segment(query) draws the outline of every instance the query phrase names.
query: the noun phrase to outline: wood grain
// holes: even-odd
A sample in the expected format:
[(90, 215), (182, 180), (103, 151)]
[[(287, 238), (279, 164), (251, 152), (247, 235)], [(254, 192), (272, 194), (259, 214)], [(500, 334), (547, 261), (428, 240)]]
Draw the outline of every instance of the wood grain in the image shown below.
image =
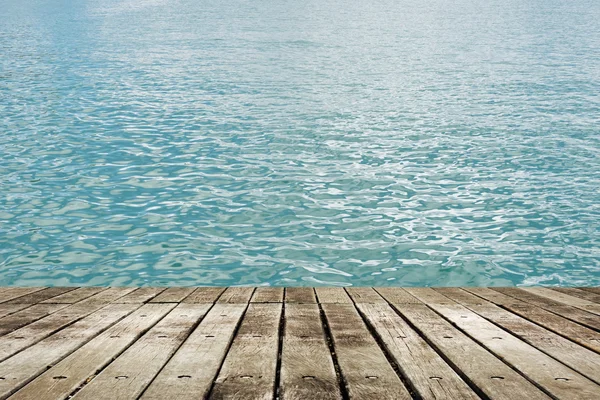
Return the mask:
[(385, 348), (418, 393), (422, 399), (433, 400), (480, 399), (445, 361), (426, 342), (421, 336), (417, 333), (401, 318), (395, 312), (388, 304), (357, 303), (358, 308), (384, 344)]
[(318, 302), (322, 304), (326, 303), (343, 304), (351, 304), (352, 301), (345, 290), (341, 287), (316, 287), (315, 290), (318, 300)]
[(283, 302), (284, 291), (284, 287), (258, 287), (254, 293), (250, 301), (253, 303), (279, 303)]
[(282, 304), (272, 303), (251, 303), (247, 310), (239, 330), (225, 359), (222, 367), (214, 385), (210, 398), (219, 399), (270, 399), (274, 398), (276, 369), (278, 354), (279, 327), (282, 310)]
[(316, 303), (316, 299), (315, 294), (313, 288), (305, 287), (293, 287), (289, 288), (285, 288), (285, 302), (288, 303), (314, 304)]
[(410, 399), (411, 395), (387, 360), (384, 354), (370, 333), (353, 305), (343, 304), (324, 304), (322, 305), (330, 330), (339, 365), (350, 397), (358, 399)]
[(167, 398), (171, 400), (198, 399), (206, 397), (221, 366), (238, 325), (247, 306), (240, 304), (216, 304), (208, 313), (202, 321), (154, 380), (144, 393), (141, 398), (145, 400), (161, 400)]
[(287, 400), (303, 400), (308, 398), (329, 399), (342, 399), (337, 379), (332, 357), (327, 344), (324, 329), (321, 323), (319, 307), (315, 304), (302, 304), (290, 303), (285, 306), (285, 326), (282, 350), (281, 379), (281, 398)]
[[(52, 400), (65, 398), (85, 382), (93, 378), (97, 371), (101, 370), (172, 309), (176, 304), (145, 304), (124, 319), (90, 341), (41, 375), (15, 394), (11, 399), (24, 400)], [(120, 307), (132, 307), (127, 305), (120, 305)]]
[(4, 379), (0, 381), (0, 398), (4, 398), (9, 395), (29, 381), (42, 373), (63, 358), (67, 356), (91, 339), (122, 318), (135, 310), (138, 306), (130, 305), (112, 304), (98, 311), (20, 352), (0, 364), (0, 374)]
[[(510, 364), (550, 393), (558, 398), (565, 399), (575, 398), (582, 399), (596, 399), (600, 389), (598, 385), (567, 367), (541, 351), (512, 335), (463, 306), (436, 292), (432, 289), (409, 289), (408, 291), (484, 346), (494, 354)], [(438, 296), (446, 298), (449, 303), (436, 300)]]

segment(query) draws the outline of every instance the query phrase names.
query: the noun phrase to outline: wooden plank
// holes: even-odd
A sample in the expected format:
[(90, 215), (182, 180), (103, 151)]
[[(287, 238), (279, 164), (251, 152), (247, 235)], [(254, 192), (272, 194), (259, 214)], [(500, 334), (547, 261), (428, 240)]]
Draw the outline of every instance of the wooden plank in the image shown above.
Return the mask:
[(258, 287), (255, 291), (250, 301), (252, 303), (279, 303), (283, 302), (284, 288), (282, 287)]
[(34, 287), (24, 288), (14, 287), (10, 287), (0, 292), (0, 304), (26, 295), (33, 292), (40, 291), (44, 289), (43, 287)]
[(480, 399), (445, 361), (401, 318), (394, 311), (388, 304), (357, 303), (358, 308), (381, 340), (386, 350), (419, 394), (422, 399), (448, 400), (463, 399)]
[(247, 305), (237, 304), (216, 304), (175, 354), (142, 395), (141, 400), (162, 400), (166, 398), (172, 400), (197, 399), (206, 398), (217, 374), (232, 340), (236, 329), (246, 309)]
[(11, 304), (3, 303), (5, 304), (0, 304), (0, 318), (3, 318), (30, 306), (29, 304)]
[(317, 287), (315, 289), (319, 304), (320, 303), (348, 304), (352, 304), (352, 301), (346, 292), (343, 287)]
[(38, 303), (77, 289), (73, 287), (51, 287), (42, 290), (33, 292), (23, 296), (11, 300), (7, 303), (33, 304), (37, 304)]
[(586, 291), (597, 294), (600, 294), (600, 287), (582, 287), (579, 289)]
[(203, 304), (204, 303), (214, 303), (224, 291), (226, 289), (223, 287), (198, 287), (187, 297), (182, 301), (185, 303)]
[(154, 298), (149, 301), (152, 303), (178, 303), (182, 301), (196, 289), (188, 287), (173, 287), (167, 289), (160, 294)]
[(128, 347), (141, 335), (149, 329), (166, 314), (177, 305), (168, 303), (166, 304), (147, 304), (142, 306), (134, 312), (87, 343), (34, 380), (14, 395), (11, 399), (26, 400), (52, 400), (65, 398), (96, 373), (103, 368)]
[(301, 400), (313, 398), (320, 399), (341, 399), (342, 395), (339, 387), (331, 354), (328, 347), (323, 327), (321, 323), (319, 307), (315, 304), (303, 304), (291, 303), (285, 305), (285, 332), (283, 338), (281, 362), (281, 368), (280, 397), (285, 400)]
[(460, 373), (488, 397), (497, 400), (532, 399), (551, 399), (523, 377), (496, 357), (446, 321), (424, 304), (397, 303), (393, 307), (404, 316), (418, 330), (420, 334), (433, 344)]
[(0, 382), (0, 398), (5, 398), (34, 378), (42, 373), (58, 361), (71, 353), (122, 318), (135, 310), (139, 306), (133, 305), (112, 304), (96, 312), (15, 355), (0, 364), (0, 376), (4, 378)]
[(373, 289), (377, 292), (389, 302), (396, 304), (420, 304), (421, 302), (407, 292), (402, 288), (392, 287), (379, 287)]
[(99, 293), (108, 289), (103, 287), (82, 287), (84, 288), (79, 288), (61, 295), (44, 300), (43, 303), (60, 303), (73, 304), (88, 298)]
[(552, 287), (551, 290), (560, 292), (561, 293), (587, 300), (595, 303), (600, 304), (600, 294), (598, 294), (588, 291), (577, 288), (566, 288)]
[(451, 305), (456, 304), (455, 302), (440, 293), (436, 292), (432, 288), (418, 287), (412, 288), (406, 288), (405, 290), (410, 294), (423, 303), (430, 305), (434, 304)]
[(274, 303), (253, 303), (249, 305), (237, 335), (234, 339), (232, 345), (215, 382), (210, 398), (217, 399), (229, 398), (234, 399), (272, 399), (274, 395), (276, 370), (278, 354), (279, 328), (282, 309), (282, 304)]
[(370, 333), (353, 305), (345, 304), (321, 304), (323, 308), (331, 334), (339, 366), (346, 385), (350, 398), (365, 399), (410, 399), (411, 396)]
[(310, 287), (291, 287), (289, 288), (285, 288), (285, 302), (288, 303), (314, 304), (316, 304), (316, 299), (314, 289)]
[(570, 306), (576, 307), (594, 314), (600, 315), (600, 305), (590, 301), (580, 298), (572, 296), (562, 293), (546, 288), (538, 287), (533, 288), (523, 288), (521, 289), (528, 292), (542, 297), (563, 303)]
[(210, 304), (179, 304), (169, 314), (114, 361), (109, 365), (89, 383), (72, 397), (77, 400), (88, 399), (93, 400), (134, 399), (139, 396), (188, 336), (191, 331), (210, 308)]
[(227, 304), (247, 304), (250, 300), (255, 289), (251, 287), (228, 287), (218, 299), (216, 303)]
[(505, 295), (539, 307), (589, 327), (600, 330), (600, 320), (597, 315), (588, 312), (581, 309), (558, 302), (545, 297), (539, 296), (535, 294), (515, 288), (492, 288), (493, 290)]
[(145, 287), (143, 288), (139, 288), (128, 294), (120, 298), (115, 301), (116, 303), (127, 304), (142, 304), (147, 302), (154, 298), (167, 288), (153, 287)]
[[(501, 305), (508, 310), (569, 339), (597, 352), (600, 352), (600, 333), (561, 316), (533, 305), (523, 302), (515, 303), (514, 299), (487, 288), (464, 288), (463, 290), (467, 291), (491, 302), (495, 304)], [(502, 298), (506, 296), (509, 300)]]
[(46, 337), (80, 319), (92, 313), (105, 306), (109, 303), (125, 295), (134, 289), (112, 288), (101, 292), (85, 300), (62, 309), (48, 316), (0, 337), (0, 361), (38, 342)]
[(18, 312), (14, 313), (9, 316), (0, 319), (0, 336), (4, 335), (47, 316), (67, 306), (62, 304), (37, 304)]
[(488, 302), (483, 302), (476, 296), (456, 288), (437, 289), (447, 297), (460, 303), (476, 313), (499, 326), (510, 333), (556, 359), (597, 383), (600, 383), (600, 354), (595, 353), (573, 342), (523, 318)]
[(349, 287), (345, 289), (349, 295), (355, 303), (370, 303), (374, 304), (378, 303), (383, 304), (387, 302), (372, 288), (368, 287)]
[[(600, 386), (574, 371), (532, 346), (522, 341), (473, 312), (447, 298), (451, 305), (437, 300), (437, 296), (445, 297), (430, 288), (406, 289), (441, 315), (461, 329), (474, 339), (535, 382), (549, 393), (559, 398), (569, 399), (574, 397), (580, 399), (596, 399), (600, 390)], [(427, 292), (427, 296), (421, 294)], [(434, 301), (428, 301), (430, 297)]]

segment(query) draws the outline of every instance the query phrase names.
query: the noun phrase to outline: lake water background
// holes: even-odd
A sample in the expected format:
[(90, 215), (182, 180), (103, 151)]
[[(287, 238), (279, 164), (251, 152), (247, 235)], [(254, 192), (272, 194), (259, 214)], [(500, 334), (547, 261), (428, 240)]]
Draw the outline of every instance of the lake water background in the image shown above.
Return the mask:
[(454, 0), (295, 1), (279, 0), (2, 0), (0, 8), (0, 285), (419, 285), (600, 285), (600, 3), (596, 0)]

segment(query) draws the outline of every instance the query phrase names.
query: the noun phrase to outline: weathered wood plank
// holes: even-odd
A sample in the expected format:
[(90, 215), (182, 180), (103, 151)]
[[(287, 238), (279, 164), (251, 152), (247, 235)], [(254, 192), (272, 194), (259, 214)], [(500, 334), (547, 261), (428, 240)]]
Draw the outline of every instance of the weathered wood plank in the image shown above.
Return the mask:
[[(573, 371), (534, 347), (515, 337), (463, 306), (456, 303), (431, 289), (421, 288), (406, 290), (457, 326), (492, 352), (510, 364), (557, 398), (570, 399), (574, 397), (580, 399), (596, 399), (600, 390), (600, 386), (581, 375)], [(437, 297), (446, 298), (443, 301)]]
[(32, 304), (35, 304), (71, 291), (77, 289), (73, 287), (51, 287), (30, 293), (24, 296), (18, 297), (7, 302), (9, 303)]
[(28, 304), (10, 304), (2, 303), (4, 304), (0, 304), (0, 318), (3, 318), (7, 316), (15, 313), (23, 309), (30, 307), (30, 305)]
[(128, 289), (110, 288), (78, 303), (71, 305), (30, 324), (9, 333), (4, 336), (0, 337), (0, 361), (34, 344), (55, 332), (88, 315), (107, 305), (109, 303), (123, 296), (134, 289)]
[(227, 288), (221, 287), (198, 287), (187, 297), (183, 301), (183, 303), (199, 304), (210, 303), (214, 303), (219, 297)]
[(552, 287), (551, 290), (560, 292), (561, 293), (587, 300), (595, 303), (600, 304), (600, 294), (598, 294), (578, 288), (568, 288)]
[(111, 304), (81, 320), (0, 363), (0, 376), (4, 378), (0, 382), (0, 398), (4, 398), (13, 393), (29, 381), (42, 373), (58, 361), (71, 353), (122, 318), (135, 310), (139, 306), (131, 305)]
[(218, 298), (217, 303), (226, 304), (247, 304), (250, 300), (255, 289), (251, 287), (228, 287), (222, 295)]
[(240, 304), (216, 304), (208, 313), (197, 328), (193, 331), (187, 339), (142, 395), (141, 400), (162, 400), (166, 398), (172, 400), (197, 399), (206, 398), (222, 363), (237, 327), (246, 309), (246, 305)]
[(173, 288), (168, 288), (148, 302), (152, 303), (177, 303), (181, 302), (195, 290), (194, 288), (186, 287), (171, 287)]
[(403, 320), (394, 311), (388, 304), (381, 304), (357, 303), (357, 307), (379, 336), (387, 351), (419, 394), (422, 399), (430, 400), (480, 399), (445, 361)]
[(40, 287), (21, 288), (19, 287), (10, 287), (4, 289), (0, 294), (0, 303), (8, 302), (9, 301), (26, 295), (34, 292), (42, 290), (46, 288)]
[(368, 287), (348, 287), (345, 289), (354, 302), (359, 303), (369, 303), (376, 304), (378, 303), (383, 304), (387, 302), (372, 288)]
[(498, 305), (501, 305), (510, 311), (582, 345), (597, 352), (600, 352), (600, 333), (561, 316), (533, 305), (523, 302), (515, 302), (516, 299), (511, 298), (487, 288), (464, 288), (463, 290), (467, 291), (491, 302)]
[(109, 289), (105, 287), (82, 287), (58, 296), (54, 297), (48, 299), (43, 301), (43, 303), (60, 303), (73, 304), (88, 298)]
[(93, 400), (134, 399), (139, 396), (186, 338), (197, 323), (206, 313), (210, 309), (210, 304), (179, 304), (162, 320), (101, 372), (89, 383), (72, 397), (77, 400), (88, 399)]
[(316, 303), (316, 299), (314, 289), (310, 287), (291, 287), (289, 288), (285, 288), (285, 302), (288, 303), (314, 304)]
[(222, 367), (214, 385), (210, 398), (217, 399), (270, 399), (274, 398), (276, 369), (278, 354), (279, 326), (282, 309), (282, 304), (274, 303), (251, 303), (247, 310), (239, 330), (225, 359)]
[(302, 400), (311, 398), (324, 399), (341, 399), (342, 395), (339, 387), (331, 354), (328, 347), (323, 327), (321, 323), (319, 306), (315, 304), (303, 304), (291, 303), (285, 305), (285, 332), (283, 336), (280, 391), (280, 397), (285, 400)]
[(352, 301), (346, 292), (343, 287), (317, 287), (315, 289), (318, 300), (318, 303), (351, 304)]
[(542, 297), (563, 303), (567, 305), (582, 309), (591, 313), (598, 315), (600, 315), (600, 305), (590, 301), (577, 297), (572, 296), (552, 290), (548, 288), (536, 287), (530, 287), (526, 288), (521, 289), (528, 292)]
[(491, 288), (495, 291), (510, 297), (515, 298), (515, 302), (520, 302), (522, 301), (534, 305), (589, 327), (600, 330), (600, 320), (597, 315), (590, 313), (579, 308), (573, 307), (557, 301), (554, 301), (548, 298), (540, 296), (536, 294), (521, 290), (518, 288)]
[(411, 395), (401, 381), (372, 336), (353, 305), (345, 304), (322, 304), (333, 341), (338, 363), (350, 397), (358, 399), (410, 399)]
[(510, 333), (556, 359), (597, 383), (600, 382), (600, 354), (595, 353), (567, 339), (541, 327), (521, 317), (487, 302), (483, 302), (476, 296), (456, 288), (446, 288), (437, 290), (447, 297), (465, 306), (469, 309), (504, 329)]
[(139, 288), (128, 294), (116, 300), (115, 303), (128, 304), (142, 304), (147, 302), (154, 298), (167, 288), (153, 287), (145, 287), (143, 288)]
[(429, 305), (436, 304), (446, 304), (451, 305), (456, 303), (442, 294), (437, 292), (431, 288), (425, 287), (415, 287), (413, 288), (407, 288), (404, 290), (410, 294), (418, 300), (425, 304)]
[(279, 303), (283, 302), (284, 288), (282, 287), (258, 287), (254, 293), (250, 301), (252, 303)]
[(597, 294), (600, 294), (600, 287), (582, 287), (579, 289), (590, 292)]
[[(15, 394), (11, 399), (24, 400), (52, 400), (65, 398), (85, 382), (88, 378), (92, 378), (96, 372), (102, 369), (124, 350), (134, 343), (138, 337), (149, 329), (166, 314), (177, 305), (170, 303), (163, 304), (149, 304), (143, 305), (134, 312), (87, 343), (34, 380)], [(120, 307), (129, 307), (124, 304)]]
[(534, 399), (551, 399), (549, 397), (483, 347), (454, 327), (424, 304), (397, 303), (393, 305), (411, 324), (417, 328), (420, 334), (436, 347), (461, 373), (487, 396), (495, 400)]
[(407, 292), (402, 288), (384, 287), (378, 287), (373, 289), (388, 301), (388, 302), (396, 304), (420, 304), (421, 302)]
[(47, 316), (67, 306), (66, 304), (35, 304), (35, 305), (0, 319), (0, 336), (4, 335)]

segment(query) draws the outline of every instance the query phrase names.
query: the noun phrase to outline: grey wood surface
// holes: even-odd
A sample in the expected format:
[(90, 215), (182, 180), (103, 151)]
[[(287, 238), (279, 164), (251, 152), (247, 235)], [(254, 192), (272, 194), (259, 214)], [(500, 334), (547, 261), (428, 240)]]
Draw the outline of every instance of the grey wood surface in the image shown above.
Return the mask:
[(142, 399), (163, 400), (166, 392), (171, 400), (175, 400), (204, 398), (208, 393), (226, 355), (238, 325), (246, 309), (246, 305), (240, 304), (216, 304), (208, 313), (202, 321), (154, 380), (143, 395)]
[(287, 400), (302, 400), (310, 398), (327, 399), (341, 399), (341, 392), (338, 383), (331, 353), (327, 344), (325, 333), (320, 317), (320, 311), (317, 304), (308, 304), (288, 303), (285, 307), (285, 326), (281, 356), (281, 398)]
[(216, 399), (270, 399), (274, 398), (277, 362), (279, 351), (278, 345), (280, 332), (279, 331), (282, 308), (282, 303), (253, 303), (249, 305), (239, 330), (224, 361), (216, 380), (210, 397)]
[(122, 354), (102, 371), (87, 385), (74, 395), (73, 399), (105, 400), (137, 398), (154, 378), (188, 336), (191, 331), (211, 307), (207, 304), (179, 304), (166, 316), (133, 344)]
[(219, 399), (425, 399), (600, 399), (600, 288), (469, 288), (271, 287), (107, 288), (103, 287), (35, 288), (0, 287), (0, 399), (39, 400), (70, 399), (116, 399), (173, 400), (206, 398)]
[(323, 308), (331, 334), (335, 351), (342, 375), (350, 397), (358, 399), (410, 399), (411, 396), (374, 338), (370, 333), (354, 306), (350, 304), (322, 304)]
[(562, 363), (554, 359), (538, 349), (512, 335), (474, 312), (431, 289), (426, 288), (422, 289), (410, 289), (409, 292), (466, 333), (493, 353), (504, 360), (555, 397), (566, 400), (575, 397), (579, 399), (597, 399), (600, 387), (588, 379), (572, 370)]

